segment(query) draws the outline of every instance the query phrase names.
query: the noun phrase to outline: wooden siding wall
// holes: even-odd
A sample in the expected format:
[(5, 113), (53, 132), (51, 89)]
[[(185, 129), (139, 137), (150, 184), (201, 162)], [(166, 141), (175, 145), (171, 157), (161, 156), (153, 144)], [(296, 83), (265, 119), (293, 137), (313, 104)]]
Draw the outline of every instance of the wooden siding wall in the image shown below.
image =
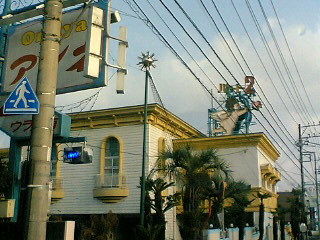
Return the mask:
[[(139, 183), (139, 178), (141, 174), (142, 144), (143, 125), (135, 125), (133, 126), (128, 126), (108, 128), (84, 130), (73, 132), (73, 136), (86, 136), (88, 147), (92, 147), (94, 156), (92, 164), (74, 165), (64, 163), (62, 166), (63, 187), (65, 192), (65, 197), (51, 206), (51, 213), (56, 214), (97, 214), (106, 213), (111, 210), (114, 213), (139, 213), (139, 205), (140, 191), (138, 187)], [(93, 197), (93, 191), (95, 184), (95, 176), (99, 174), (100, 154), (102, 142), (109, 136), (116, 136), (122, 139), (123, 145), (123, 157), (124, 165), (123, 173), (127, 179), (127, 185), (130, 192), (129, 196), (117, 203), (103, 203), (99, 200)]]
[[(166, 139), (166, 144), (168, 148), (172, 148), (172, 142), (173, 136), (153, 126), (150, 126), (149, 139), (150, 137), (149, 147), (150, 145), (149, 152), (150, 156), (149, 167), (151, 170), (156, 165), (157, 157), (159, 153), (158, 152), (158, 147), (159, 139), (162, 138)], [(179, 238), (179, 234), (178, 227), (176, 221), (176, 208), (173, 208), (167, 212), (166, 217), (167, 224), (166, 229), (166, 239), (181, 239)], [(170, 189), (168, 193), (171, 194), (173, 193), (174, 189)]]

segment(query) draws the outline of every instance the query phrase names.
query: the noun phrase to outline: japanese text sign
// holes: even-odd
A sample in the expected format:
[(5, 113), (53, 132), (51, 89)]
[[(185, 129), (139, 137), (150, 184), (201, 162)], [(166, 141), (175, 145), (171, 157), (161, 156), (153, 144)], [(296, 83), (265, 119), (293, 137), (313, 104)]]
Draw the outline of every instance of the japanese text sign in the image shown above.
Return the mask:
[[(8, 136), (21, 139), (27, 139), (31, 137), (32, 121), (32, 115), (9, 115), (11, 116), (6, 115), (4, 116), (0, 114), (0, 130), (4, 131)], [(70, 137), (71, 118), (67, 115), (55, 112), (55, 117), (53, 123), (53, 130), (55, 136), (64, 137)]]
[[(103, 10), (92, 6), (87, 8), (64, 13), (62, 20), (61, 39), (59, 59), (59, 67), (57, 87), (57, 93), (63, 93), (103, 86), (105, 85), (103, 73), (101, 70), (102, 49), (102, 45), (103, 39), (102, 35), (103, 25)], [(12, 92), (16, 85), (23, 77), (28, 76), (31, 85), (35, 90), (36, 86), (39, 58), (40, 44), (42, 37), (41, 28), (42, 30), (42, 21), (36, 21), (16, 27), (13, 33), (9, 35), (8, 40), (7, 53), (5, 61), (5, 74), (2, 80), (1, 92), (4, 93)], [(92, 56), (90, 46), (92, 45), (87, 39), (95, 38), (94, 52), (96, 57), (95, 62), (88, 59)], [(95, 75), (89, 75), (87, 69), (94, 69)], [(99, 26), (98, 30), (92, 31), (92, 22), (95, 27)], [(95, 64), (88, 66), (91, 62)], [(95, 36), (90, 35), (95, 34)]]

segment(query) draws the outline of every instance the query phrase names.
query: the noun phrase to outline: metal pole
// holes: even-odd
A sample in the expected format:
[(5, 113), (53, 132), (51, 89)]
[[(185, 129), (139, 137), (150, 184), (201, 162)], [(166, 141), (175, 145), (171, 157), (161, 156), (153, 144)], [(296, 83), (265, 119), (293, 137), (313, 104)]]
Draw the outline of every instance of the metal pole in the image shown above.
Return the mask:
[(147, 124), (147, 112), (148, 90), (148, 78), (150, 77), (150, 73), (149, 70), (151, 67), (155, 67), (154, 62), (158, 60), (153, 59), (154, 55), (154, 54), (149, 55), (149, 52), (145, 53), (147, 54), (142, 53), (142, 57), (138, 57), (141, 61), (137, 64), (143, 67), (140, 69), (144, 69), (146, 70), (145, 75), (145, 84), (144, 115), (144, 119), (143, 140), (143, 149), (142, 164), (141, 185), (140, 207), (140, 225), (144, 227), (145, 199), (145, 166), (146, 158), (147, 130), (146, 132)]
[(144, 109), (144, 119), (143, 138), (143, 145), (142, 164), (141, 184), (140, 209), (140, 225), (142, 226), (144, 225), (145, 201), (145, 172), (146, 152), (146, 144), (147, 116), (147, 110), (148, 90), (148, 82), (149, 72), (147, 68), (146, 71), (145, 78), (145, 82)]
[(27, 240), (46, 240), (46, 227), (48, 208), (48, 199), (50, 171), (50, 163), (52, 143), (54, 113), (56, 90), (58, 67), (58, 61), (60, 37), (62, 10), (63, 7), (62, 0), (45, 0), (45, 12), (42, 32), (43, 36), (40, 49), (39, 65), (37, 87), (36, 91), (40, 104), (40, 111), (38, 115), (34, 115), (31, 139), (31, 151), (30, 155), (31, 163), (31, 172), (28, 186), (28, 197), (29, 199), (27, 219)]
[(21, 146), (17, 140), (11, 137), (10, 141), (9, 162), (9, 168), (11, 172), (12, 176), (12, 180), (11, 197), (13, 199), (15, 199), (14, 216), (11, 220), (13, 222), (17, 222), (18, 220), (18, 215), (22, 215), (19, 212), (20, 198), (21, 184), (21, 180), (19, 176), (21, 159), (21, 151), (22, 147)]

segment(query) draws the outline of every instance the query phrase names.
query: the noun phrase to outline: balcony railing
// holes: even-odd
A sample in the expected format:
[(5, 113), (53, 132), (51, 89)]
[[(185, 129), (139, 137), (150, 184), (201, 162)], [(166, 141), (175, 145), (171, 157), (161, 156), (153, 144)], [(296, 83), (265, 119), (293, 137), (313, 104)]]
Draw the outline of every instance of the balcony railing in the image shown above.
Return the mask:
[(113, 203), (121, 201), (123, 199), (129, 195), (129, 190), (126, 184), (126, 178), (124, 175), (118, 174), (99, 174), (95, 176), (95, 187), (93, 190), (93, 196), (98, 199), (99, 199), (104, 202), (109, 203)]
[(118, 174), (99, 174), (95, 176), (95, 187), (98, 188), (121, 188), (126, 186), (126, 178), (124, 175)]

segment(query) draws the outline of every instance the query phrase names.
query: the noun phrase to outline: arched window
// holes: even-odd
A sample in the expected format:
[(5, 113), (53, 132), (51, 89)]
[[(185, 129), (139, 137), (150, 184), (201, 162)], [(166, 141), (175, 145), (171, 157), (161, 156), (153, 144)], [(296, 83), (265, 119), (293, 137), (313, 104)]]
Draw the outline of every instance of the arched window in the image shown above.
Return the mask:
[(107, 187), (117, 187), (119, 186), (119, 182), (120, 162), (120, 145), (118, 139), (114, 137), (111, 137), (106, 140), (105, 165), (105, 169), (104, 167), (105, 172), (105, 176), (106, 182)]

